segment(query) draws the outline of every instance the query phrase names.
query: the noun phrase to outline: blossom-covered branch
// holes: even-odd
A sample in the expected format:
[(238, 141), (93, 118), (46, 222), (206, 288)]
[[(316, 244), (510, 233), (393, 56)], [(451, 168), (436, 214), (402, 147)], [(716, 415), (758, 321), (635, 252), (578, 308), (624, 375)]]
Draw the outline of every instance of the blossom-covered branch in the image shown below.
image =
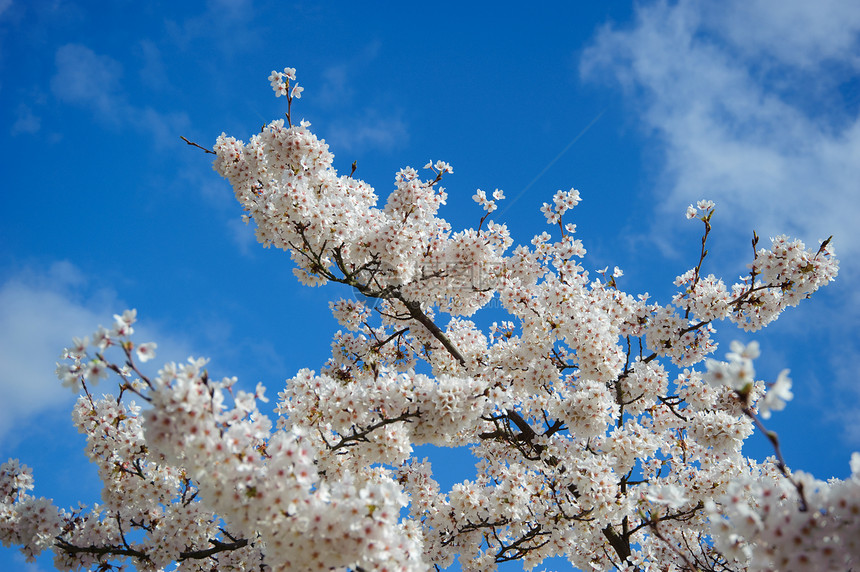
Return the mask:
[[(660, 299), (624, 292), (621, 268), (587, 269), (585, 246), (569, 219), (583, 198), (577, 189), (560, 190), (541, 208), (551, 228), (516, 248), (507, 227), (490, 219), (505, 193), (476, 191), (478, 227), (456, 230), (440, 215), (452, 166), (432, 160), (420, 171), (407, 166), (395, 174), (393, 191), (383, 201), (365, 181), (336, 173), (328, 146), (305, 121), (293, 124), (294, 104), (303, 95), (293, 68), (269, 75), (275, 94), (287, 98), (287, 121), (275, 120), (246, 142), (221, 134), (213, 148), (215, 170), (228, 180), (260, 244), (288, 252), (301, 283), (332, 288), (331, 312), (343, 328), (334, 334), (331, 358), (317, 370), (301, 369), (281, 388), (272, 420), (258, 409), (266, 390), (240, 391), (234, 378), (212, 380), (202, 359), (167, 364), (154, 376), (145, 375), (138, 363), (153, 359), (157, 345), (133, 340), (134, 311), (115, 316), (114, 326), (73, 342), (57, 372), (64, 384), (82, 393), (73, 416), (104, 483), (103, 504), (68, 512), (29, 495), (33, 477), (15, 461), (0, 468), (0, 538), (31, 556), (53, 549), (59, 569), (112, 565), (125, 559), (140, 569), (159, 570), (177, 562), (181, 570), (425, 570), (450, 566), (456, 557), (465, 571), (484, 572), (512, 559), (532, 568), (548, 557), (562, 556), (582, 570), (793, 570), (811, 559), (842, 570), (858, 563), (860, 454), (851, 458), (851, 480), (823, 482), (789, 470), (777, 446), (775, 458), (756, 460), (743, 456), (742, 443), (771, 412), (781, 410), (792, 396), (787, 371), (769, 384), (755, 378), (756, 345), (733, 344), (726, 361), (713, 360), (715, 327), (723, 320), (755, 332), (835, 278), (839, 266), (829, 239), (814, 248), (780, 235), (761, 249), (755, 236), (749, 274), (733, 285), (704, 272), (716, 205), (706, 200), (686, 210), (705, 225), (693, 268), (674, 279), (673, 293)], [(441, 490), (429, 461), (416, 459), (414, 446), (469, 447), (477, 460), (448, 491)], [(112, 374), (119, 394), (96, 398), (91, 390)], [(491, 325), (483, 330), (472, 317), (480, 311)]]

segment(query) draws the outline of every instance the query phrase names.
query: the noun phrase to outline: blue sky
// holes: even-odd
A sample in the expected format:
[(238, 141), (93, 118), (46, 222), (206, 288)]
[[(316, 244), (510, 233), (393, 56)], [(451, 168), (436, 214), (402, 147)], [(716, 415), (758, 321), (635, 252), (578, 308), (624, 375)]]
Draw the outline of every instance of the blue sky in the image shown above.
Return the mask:
[[(445, 215), (457, 227), (477, 225), (482, 211), (470, 199), (476, 188), (506, 190), (495, 220), (507, 222), (518, 244), (546, 228), (538, 207), (558, 189), (579, 188), (584, 202), (573, 212), (591, 269), (619, 265), (625, 272), (620, 288), (669, 301), (674, 277), (696, 264), (701, 228), (683, 218), (685, 205), (704, 197), (718, 202), (707, 270), (729, 281), (744, 273), (753, 228), (764, 238), (785, 232), (813, 244), (832, 234), (842, 266), (838, 281), (754, 337), (718, 324), (722, 357), (731, 339), (760, 340), (759, 377), (772, 381), (783, 367), (791, 367), (796, 399), (769, 424), (780, 433), (789, 465), (823, 476), (847, 477), (849, 452), (860, 449), (860, 385), (857, 381), (860, 263), (860, 7), (851, 0), (730, 0), (726, 2), (555, 2), (527, 12), (521, 3), (339, 3), (232, 0), (177, 2), (0, 0), (0, 217), (0, 458), (17, 457), (34, 468), (38, 493), (64, 506), (98, 500), (98, 487), (70, 421), (71, 396), (52, 375), (56, 360), (73, 336), (86, 335), (128, 306), (139, 309), (139, 340), (159, 342), (158, 362), (209, 355), (212, 375), (235, 375), (249, 388), (261, 380), (273, 393), (301, 367), (319, 368), (326, 359), (335, 327), (326, 302), (349, 291), (299, 287), (286, 254), (258, 248), (225, 181), (212, 172), (209, 156), (182, 143), (180, 134), (209, 147), (222, 131), (244, 139), (286, 110), (284, 99), (275, 99), (266, 79), (271, 70), (294, 66), (305, 92), (293, 111), (328, 141), (342, 172), (357, 160), (357, 174), (386, 195), (399, 168), (442, 158), (454, 166)], [(472, 476), (466, 455), (443, 469), (449, 483)], [(12, 549), (0, 549), (0, 569), (27, 569)], [(763, 437), (750, 437), (749, 452), (761, 458), (770, 452)]]

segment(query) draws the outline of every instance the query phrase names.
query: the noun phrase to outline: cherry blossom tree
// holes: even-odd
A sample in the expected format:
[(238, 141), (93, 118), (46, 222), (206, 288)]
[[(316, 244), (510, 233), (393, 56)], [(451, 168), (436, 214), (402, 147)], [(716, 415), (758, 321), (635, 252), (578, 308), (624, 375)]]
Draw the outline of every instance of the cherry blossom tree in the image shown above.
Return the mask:
[[(268, 401), (262, 384), (252, 393), (235, 388), (236, 378), (211, 379), (204, 358), (165, 364), (153, 378), (139, 365), (154, 358), (157, 346), (134, 339), (135, 310), (116, 315), (114, 325), (72, 342), (56, 372), (63, 384), (80, 393), (72, 416), (103, 482), (101, 503), (64, 510), (31, 495), (33, 475), (15, 459), (0, 466), (0, 540), (32, 557), (50, 549), (58, 570), (111, 570), (129, 563), (139, 570), (427, 570), (448, 568), (456, 558), (464, 571), (491, 571), (499, 563), (518, 560), (529, 570), (551, 556), (563, 556), (581, 570), (846, 570), (860, 562), (860, 453), (851, 457), (852, 478), (824, 482), (786, 467), (776, 436), (762, 422), (793, 397), (787, 370), (770, 382), (755, 379), (758, 345), (733, 343), (724, 361), (713, 360), (715, 323), (725, 320), (755, 332), (835, 278), (839, 266), (829, 239), (812, 248), (781, 235), (763, 247), (754, 233), (748, 275), (732, 285), (703, 270), (716, 205), (706, 200), (688, 208), (686, 217), (703, 225), (700, 254), (693, 268), (674, 279), (675, 294), (665, 303), (621, 291), (621, 269), (589, 273), (581, 262), (586, 250), (569, 218), (581, 199), (577, 190), (558, 191), (542, 208), (550, 228), (516, 248), (506, 226), (489, 219), (505, 193), (477, 191), (473, 198), (484, 211), (477, 228), (455, 230), (438, 214), (447, 197), (441, 182), (453, 169), (442, 160), (399, 171), (384, 205), (366, 182), (336, 173), (328, 146), (304, 122), (292, 123), (292, 104), (303, 94), (293, 68), (268, 77), (277, 96), (287, 97), (287, 119), (274, 121), (245, 143), (222, 134), (214, 145), (214, 169), (228, 180), (260, 243), (289, 252), (299, 281), (312, 287), (340, 283), (331, 293), (360, 292), (331, 302), (331, 310), (343, 329), (334, 334), (332, 357), (317, 371), (302, 368), (277, 395), (274, 421), (259, 411), (257, 403)], [(477, 460), (475, 471), (447, 491), (441, 490), (429, 461), (415, 458), (414, 446), (469, 447)], [(762, 461), (744, 457), (741, 444), (758, 428), (773, 442), (774, 455)], [(502, 318), (483, 331), (469, 318), (480, 310)], [(116, 391), (98, 396), (93, 387), (111, 377)]]

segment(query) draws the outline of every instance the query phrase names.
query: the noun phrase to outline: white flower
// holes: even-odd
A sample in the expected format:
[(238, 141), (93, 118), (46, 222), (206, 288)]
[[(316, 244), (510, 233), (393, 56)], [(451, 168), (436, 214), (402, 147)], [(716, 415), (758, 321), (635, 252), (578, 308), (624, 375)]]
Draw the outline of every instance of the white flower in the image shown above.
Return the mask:
[(692, 204), (687, 207), (686, 212), (686, 218), (688, 219), (692, 219), (696, 217), (698, 213), (696, 209)]
[(788, 377), (789, 369), (783, 369), (776, 380), (769, 388), (764, 398), (759, 405), (759, 411), (762, 418), (767, 419), (771, 417), (771, 411), (779, 411), (785, 408), (786, 402), (793, 398), (793, 393), (791, 392), (792, 380)]
[(93, 345), (101, 351), (103, 351), (114, 342), (111, 339), (111, 332), (104, 327), (100, 326), (97, 331), (93, 335)]
[(80, 358), (85, 357), (87, 349), (89, 345), (89, 337), (86, 336), (82, 338), (73, 337), (73, 342), (72, 347), (67, 350), (70, 356)]
[(114, 330), (117, 335), (122, 336), (129, 336), (133, 334), (134, 330), (132, 327), (136, 320), (136, 309), (129, 310), (125, 310), (122, 315), (114, 314), (115, 323)]
[(713, 359), (706, 359), (706, 365), (707, 371), (702, 378), (710, 385), (717, 388), (727, 386), (738, 390), (743, 389), (745, 383), (742, 382), (742, 377), (746, 378), (747, 374), (742, 376), (742, 363), (738, 361), (724, 362)]
[(644, 497), (651, 502), (668, 506), (669, 508), (676, 509), (681, 507), (688, 502), (688, 498), (683, 493), (680, 487), (672, 484), (651, 485)]
[(449, 163), (440, 160), (436, 162), (435, 167), (440, 173), (445, 172), (449, 173), (453, 173), (453, 169)]
[(738, 341), (733, 341), (730, 345), (731, 352), (727, 354), (727, 358), (731, 360), (750, 359), (750, 360), (757, 359), (760, 355), (760, 347), (758, 341), (751, 341), (749, 344), (745, 345)]
[(101, 379), (106, 379), (108, 376), (108, 370), (106, 362), (96, 359), (92, 359), (86, 366), (84, 372), (86, 379), (96, 384)]
[(142, 362), (147, 362), (155, 357), (155, 350), (158, 345), (154, 342), (150, 342), (148, 343), (141, 344), (137, 347), (136, 352), (138, 359)]
[(706, 359), (707, 373), (703, 376), (706, 382), (715, 387), (727, 386), (738, 391), (748, 391), (754, 381), (755, 372), (752, 361), (760, 355), (759, 344), (755, 340), (746, 345), (734, 340), (731, 344), (732, 351), (726, 354), (728, 362), (722, 362), (712, 359)]
[(559, 222), (560, 218), (559, 214), (556, 213), (552, 205), (548, 203), (544, 203), (540, 210), (546, 218), (549, 224), (555, 224)]
[(254, 393), (255, 398), (263, 402), (267, 402), (270, 400), (265, 397), (265, 393), (266, 389), (264, 385), (260, 382), (258, 382), (255, 391), (255, 395)]

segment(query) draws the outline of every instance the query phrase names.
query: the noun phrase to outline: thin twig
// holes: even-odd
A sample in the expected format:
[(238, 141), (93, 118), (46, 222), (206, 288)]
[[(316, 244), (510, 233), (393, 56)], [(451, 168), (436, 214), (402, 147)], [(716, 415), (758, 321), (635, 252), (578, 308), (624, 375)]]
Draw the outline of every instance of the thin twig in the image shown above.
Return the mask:
[(189, 145), (196, 147), (202, 150), (207, 153), (212, 154), (216, 154), (215, 152), (200, 145), (194, 142), (190, 141), (186, 138), (182, 136), (179, 137)]

